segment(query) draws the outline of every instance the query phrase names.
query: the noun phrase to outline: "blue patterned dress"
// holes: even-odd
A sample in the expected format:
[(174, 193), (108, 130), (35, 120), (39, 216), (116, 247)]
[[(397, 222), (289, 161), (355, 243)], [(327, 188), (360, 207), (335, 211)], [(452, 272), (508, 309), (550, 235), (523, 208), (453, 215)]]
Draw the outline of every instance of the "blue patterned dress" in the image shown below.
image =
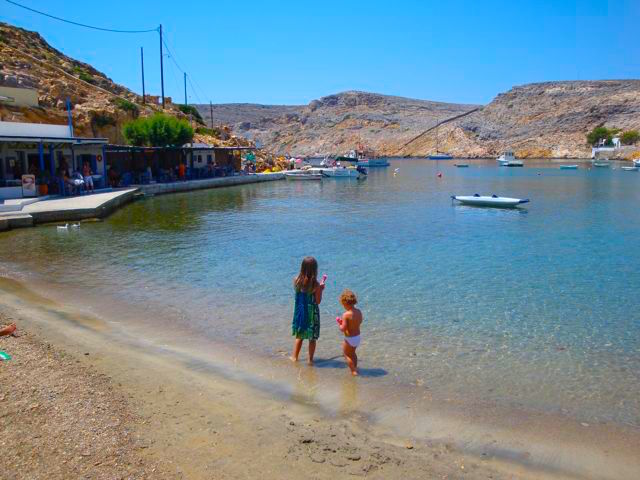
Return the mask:
[(314, 292), (307, 292), (296, 290), (295, 291), (295, 302), (292, 326), (292, 335), (299, 339), (318, 340), (320, 332), (320, 320), (319, 307), (316, 303)]

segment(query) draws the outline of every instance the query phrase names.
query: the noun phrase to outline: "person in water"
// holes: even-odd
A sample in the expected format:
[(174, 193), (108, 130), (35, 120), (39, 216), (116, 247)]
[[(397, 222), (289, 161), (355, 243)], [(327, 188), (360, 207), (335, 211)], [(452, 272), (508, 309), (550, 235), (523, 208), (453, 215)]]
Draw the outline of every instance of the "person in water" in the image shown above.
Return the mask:
[(352, 375), (357, 376), (358, 372), (357, 368), (358, 360), (356, 349), (359, 345), (361, 340), (360, 327), (363, 320), (362, 312), (356, 307), (357, 299), (355, 293), (348, 289), (345, 289), (340, 296), (340, 302), (345, 310), (342, 316), (337, 319), (338, 324), (340, 331), (344, 333), (343, 352), (346, 361), (351, 371)]
[(297, 363), (304, 339), (308, 340), (309, 364), (313, 364), (313, 359), (316, 347), (316, 343), (320, 333), (320, 322), (319, 305), (322, 300), (322, 296), (325, 286), (326, 274), (319, 283), (317, 279), (318, 266), (315, 257), (305, 257), (302, 262), (300, 272), (294, 279), (295, 302), (292, 326), (292, 334), (295, 338), (293, 353), (290, 359)]

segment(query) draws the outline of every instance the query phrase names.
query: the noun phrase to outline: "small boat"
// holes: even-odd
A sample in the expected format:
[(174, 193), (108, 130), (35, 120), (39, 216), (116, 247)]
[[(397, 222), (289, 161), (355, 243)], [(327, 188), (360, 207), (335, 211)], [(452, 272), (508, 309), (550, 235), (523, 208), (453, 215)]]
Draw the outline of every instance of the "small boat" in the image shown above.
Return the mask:
[(524, 203), (528, 203), (530, 199), (523, 199), (504, 197), (499, 197), (495, 195), (489, 196), (482, 196), (478, 194), (474, 194), (473, 196), (451, 196), (452, 200), (456, 200), (465, 205), (480, 206), (504, 208), (512, 208)]
[(360, 179), (364, 178), (367, 174), (366, 170), (362, 167), (345, 167), (337, 165), (333, 167), (328, 167), (312, 168), (307, 170), (309, 173), (322, 175), (326, 177), (335, 178), (349, 178)]
[(523, 162), (517, 159), (512, 151), (508, 150), (498, 157), (497, 162), (499, 166), (514, 167), (523, 167)]
[(469, 164), (456, 164), (454, 165), (458, 168), (468, 168), (469, 166)]
[(578, 169), (578, 165), (577, 164), (575, 165), (562, 165), (561, 164), (560, 169), (565, 170), (574, 170)]
[(323, 175), (319, 173), (309, 173), (306, 171), (301, 172), (285, 172), (284, 175), (286, 180), (295, 181), (308, 181), (321, 180), (323, 179)]
[(391, 165), (386, 158), (369, 158), (367, 159), (359, 159), (355, 165), (368, 168), (387, 167)]
[(639, 167), (640, 167), (640, 159), (637, 159), (633, 160), (633, 162), (634, 166)]
[(593, 167), (602, 168), (607, 168), (611, 167), (611, 163), (608, 158), (606, 159), (596, 159), (592, 160), (592, 163)]
[(450, 154), (444, 153), (435, 153), (437, 154), (432, 154), (427, 157), (428, 159), (433, 160), (450, 160), (454, 158)]
[(639, 169), (639, 167), (637, 166), (632, 166), (634, 167), (629, 166), (625, 166), (620, 168), (625, 171), (638, 171)]

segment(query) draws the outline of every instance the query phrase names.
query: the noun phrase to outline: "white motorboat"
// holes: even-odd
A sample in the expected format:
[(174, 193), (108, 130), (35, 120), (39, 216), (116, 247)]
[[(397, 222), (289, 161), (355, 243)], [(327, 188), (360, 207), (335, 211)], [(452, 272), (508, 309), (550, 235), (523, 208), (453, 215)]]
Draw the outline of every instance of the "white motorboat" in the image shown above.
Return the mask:
[(609, 159), (593, 159), (592, 162), (593, 167), (602, 168), (608, 168), (612, 165)]
[(561, 164), (560, 169), (565, 170), (574, 170), (578, 169), (578, 165), (576, 164), (572, 165), (562, 165)]
[(366, 173), (363, 169), (355, 167), (349, 167), (335, 166), (337, 167), (319, 168), (313, 168), (309, 169), (309, 172), (322, 175), (326, 177), (335, 178), (349, 178), (360, 179), (366, 176)]
[(640, 159), (637, 159), (633, 160), (633, 162), (634, 166), (639, 167), (640, 167)]
[(508, 150), (498, 157), (497, 162), (499, 166), (514, 167), (523, 167), (523, 162), (517, 159), (512, 151)]
[(506, 197), (499, 197), (495, 195), (489, 196), (482, 196), (478, 194), (474, 194), (473, 196), (452, 196), (451, 198), (459, 202), (464, 205), (480, 206), (504, 208), (512, 208), (524, 203), (528, 203), (530, 199), (522, 199)]
[(319, 173), (313, 173), (308, 170), (299, 170), (297, 171), (289, 171), (284, 173), (285, 179), (292, 181), (318, 181), (323, 179), (323, 175)]
[(639, 169), (639, 167), (637, 166), (632, 166), (634, 167), (629, 166), (625, 166), (620, 168), (625, 171), (638, 171)]

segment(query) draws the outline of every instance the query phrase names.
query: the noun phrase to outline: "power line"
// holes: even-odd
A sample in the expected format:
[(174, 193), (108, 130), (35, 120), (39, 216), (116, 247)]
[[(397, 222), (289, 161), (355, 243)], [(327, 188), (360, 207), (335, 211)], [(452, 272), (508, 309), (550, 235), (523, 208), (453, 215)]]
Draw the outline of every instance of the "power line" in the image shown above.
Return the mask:
[[(202, 100), (198, 94), (198, 89), (205, 99), (207, 96), (203, 89), (200, 86), (196, 79), (193, 75), (188, 74), (188, 80), (191, 86), (192, 90), (199, 102), (199, 103), (203, 103)], [(168, 45), (163, 38), (163, 43), (168, 52), (171, 54), (171, 58), (179, 70), (183, 73), (188, 73), (177, 63), (178, 61), (177, 55), (173, 53), (174, 50), (170, 49)], [(167, 39), (168, 42), (168, 36)]]
[(65, 19), (40, 11), (34, 9), (20, 4), (15, 2), (11, 0), (5, 0), (9, 3), (22, 8), (41, 15), (60, 21), (78, 26), (96, 30), (109, 32), (116, 33), (126, 33), (133, 34), (142, 33), (157, 32), (158, 28), (151, 29), (145, 30), (124, 30), (112, 29), (100, 27), (84, 24), (69, 20)]

